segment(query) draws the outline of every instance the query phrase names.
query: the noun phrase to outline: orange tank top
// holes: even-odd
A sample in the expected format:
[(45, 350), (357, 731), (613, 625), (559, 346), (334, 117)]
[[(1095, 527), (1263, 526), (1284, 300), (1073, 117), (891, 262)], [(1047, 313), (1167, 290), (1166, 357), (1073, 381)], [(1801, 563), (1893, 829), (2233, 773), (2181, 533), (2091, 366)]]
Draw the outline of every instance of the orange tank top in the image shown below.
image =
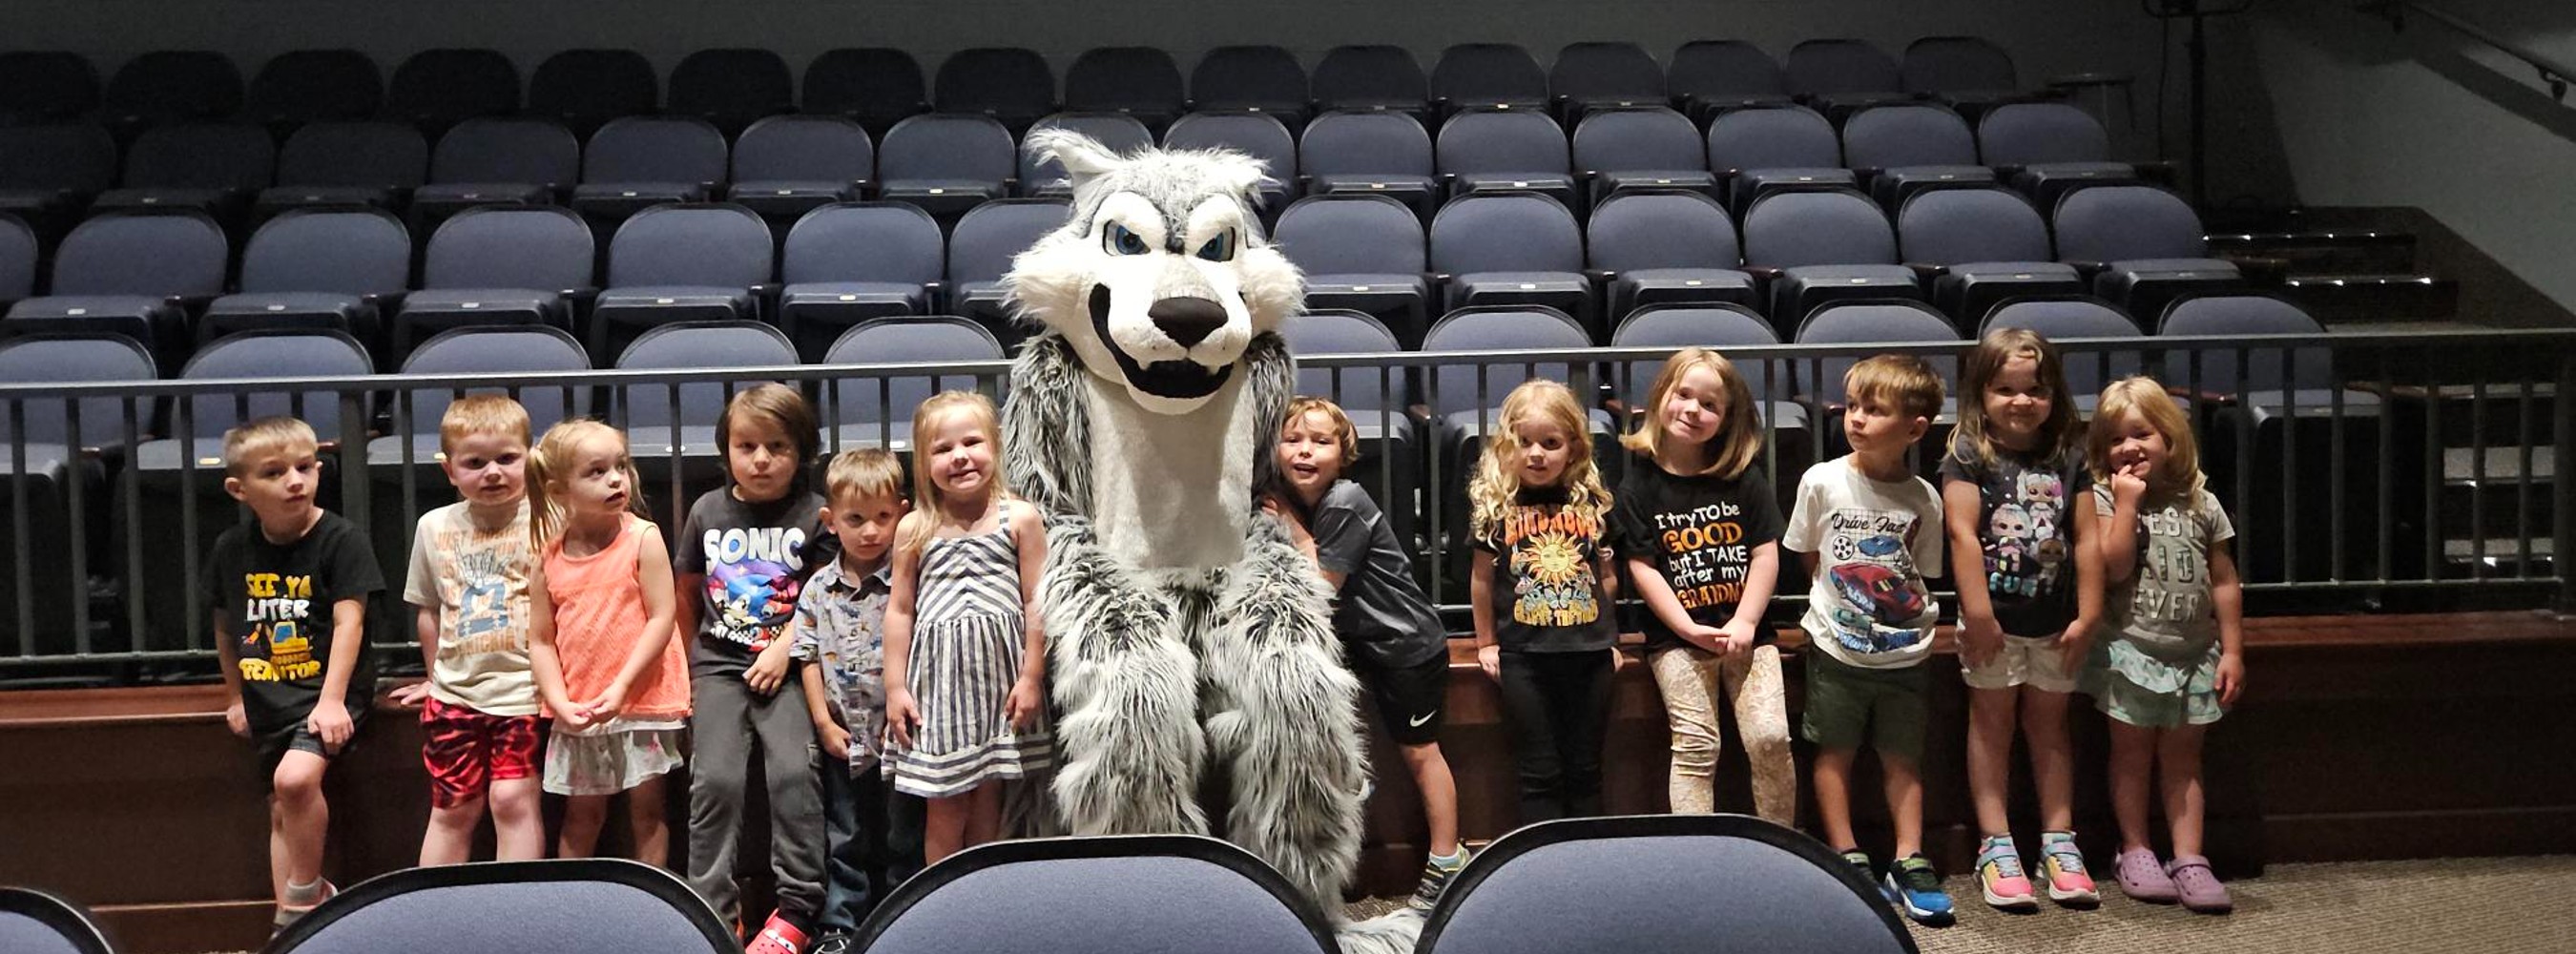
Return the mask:
[[(627, 660), (649, 617), (637, 571), (639, 549), (649, 541), (659, 547), (661, 537), (653, 523), (629, 514), (616, 537), (606, 548), (584, 557), (564, 555), (560, 539), (548, 541), (543, 558), (546, 589), (554, 607), (554, 640), (568, 694), (577, 700), (590, 698), (607, 689)], [(668, 631), (656, 635), (663, 640), (660, 658), (637, 678), (621, 716), (628, 719), (673, 719), (689, 715), (691, 702), (685, 653)]]

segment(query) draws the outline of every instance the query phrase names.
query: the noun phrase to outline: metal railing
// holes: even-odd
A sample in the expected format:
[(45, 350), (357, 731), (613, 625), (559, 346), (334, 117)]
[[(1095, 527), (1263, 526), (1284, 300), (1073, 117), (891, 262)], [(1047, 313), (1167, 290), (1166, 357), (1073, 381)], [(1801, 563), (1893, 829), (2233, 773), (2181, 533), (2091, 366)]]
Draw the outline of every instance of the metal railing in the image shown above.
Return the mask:
[(2548, 91), (2553, 101), (2565, 103), (2570, 77), (2576, 77), (2576, 69), (2491, 32), (2455, 14), (2414, 0), (2387, 0), (2373, 5), (2377, 12), (2387, 17), (2395, 28), (2402, 30), (2409, 11), (2432, 20), (2458, 33), (2521, 61), (2536, 71), (2538, 80)]
[[(2404, 334), (2078, 339), (2059, 342), (2078, 380), (2102, 381), (2149, 370), (2189, 403), (2211, 483), (2240, 530), (2234, 546), (2251, 594), (2365, 607), (2413, 591), (2488, 605), (2576, 607), (2561, 555), (2576, 542), (2576, 497), (2559, 477), (2576, 469), (2576, 330), (2461, 331)], [(942, 387), (970, 387), (1008, 398), (1006, 362), (921, 364), (77, 384), (0, 384), (0, 419), (8, 423), (5, 544), (0, 550), (0, 673), (45, 673), (85, 664), (119, 676), (210, 672), (214, 651), (197, 582), (214, 532), (240, 518), (222, 492), (218, 442), (196, 435), (195, 398), (230, 397), (236, 417), (272, 412), (251, 397), (300, 415), (332, 401), (340, 423), (325, 439), (325, 502), (370, 532), (390, 580), (398, 578), (418, 515), (453, 498), (434, 469), (435, 421), (410, 422), (416, 394), (500, 390), (529, 399), (541, 420), (597, 409), (616, 421), (651, 403), (675, 422), (752, 381), (791, 381), (816, 400), (825, 455), (855, 444), (907, 449), (899, 405)], [(1464, 621), (1465, 471), (1508, 388), (1531, 376), (1562, 376), (1598, 402), (1595, 455), (1614, 489), (1629, 456), (1610, 442), (1671, 347), (1312, 356), (1300, 368), (1341, 394), (1375, 390), (1386, 400), (1349, 410), (1364, 438), (1358, 478), (1400, 527), (1431, 596), (1453, 620)], [(1910, 353), (1933, 359), (1954, 382), (1962, 342), (1728, 347), (1723, 350), (1759, 388), (1768, 479), (1781, 492), (1811, 463), (1838, 455), (1839, 368), (1867, 354)], [(722, 481), (706, 420), (628, 430), (658, 518), (675, 528), (692, 497)], [(54, 456), (26, 439), (28, 421), (58, 415), (78, 435), (83, 398), (114, 401), (109, 440)], [(1947, 414), (1914, 454), (1926, 475), (1946, 447)], [(898, 412), (842, 421), (842, 400), (869, 397)], [(1778, 598), (1796, 605), (1805, 588), (1788, 585)]]

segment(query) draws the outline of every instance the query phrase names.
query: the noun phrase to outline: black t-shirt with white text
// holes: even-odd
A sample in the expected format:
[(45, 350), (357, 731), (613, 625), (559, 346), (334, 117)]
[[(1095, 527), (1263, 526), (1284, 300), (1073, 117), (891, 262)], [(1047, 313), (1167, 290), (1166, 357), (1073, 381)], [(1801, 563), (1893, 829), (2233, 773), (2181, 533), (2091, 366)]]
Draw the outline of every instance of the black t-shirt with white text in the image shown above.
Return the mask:
[[(1735, 477), (1671, 474), (1646, 455), (1632, 457), (1616, 496), (1613, 513), (1621, 558), (1646, 560), (1656, 568), (1693, 621), (1710, 627), (1725, 625), (1738, 609), (1750, 574), (1753, 550), (1778, 540), (1784, 523), (1766, 472), (1752, 465)], [(1641, 624), (1650, 648), (1683, 643), (1657, 615), (1647, 611)], [(1770, 626), (1757, 626), (1756, 644), (1776, 642), (1776, 631)]]
[[(231, 527), (217, 537), (200, 585), (212, 606), (223, 616), (221, 638), (229, 640), (243, 684), (244, 711), (255, 734), (278, 730), (304, 721), (320, 698), (335, 638), (333, 609), (340, 600), (356, 599), (366, 604), (366, 630), (379, 625), (384, 580), (366, 533), (340, 515), (326, 512), (302, 538), (283, 546), (269, 542), (254, 522)], [(373, 694), (373, 661), (362, 644), (342, 701), (354, 711), (368, 704)]]
[(1492, 601), (1497, 643), (1502, 649), (1521, 652), (1576, 652), (1609, 649), (1616, 643), (1617, 625), (1597, 572), (1602, 549), (1609, 544), (1610, 528), (1603, 516), (1582, 514), (1567, 505), (1568, 493), (1562, 488), (1525, 488), (1496, 525), (1473, 545), (1495, 556), (1489, 597)]

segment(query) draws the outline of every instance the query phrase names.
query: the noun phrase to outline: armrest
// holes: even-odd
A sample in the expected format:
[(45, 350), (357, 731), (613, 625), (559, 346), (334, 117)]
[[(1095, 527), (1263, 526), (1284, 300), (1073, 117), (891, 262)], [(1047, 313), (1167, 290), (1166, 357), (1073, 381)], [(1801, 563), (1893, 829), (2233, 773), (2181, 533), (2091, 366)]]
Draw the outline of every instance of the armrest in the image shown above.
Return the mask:
[(2048, 82), (2048, 86), (2055, 88), (2082, 88), (2131, 85), (2133, 79), (2126, 74), (2103, 72), (2080, 72), (2052, 77)]
[(1914, 272), (1918, 282), (1927, 286), (1937, 278), (1947, 273), (1947, 266), (1938, 264), (1917, 262), (1906, 262), (1902, 265)]
[(2205, 391), (2196, 391), (2184, 385), (2168, 385), (2165, 392), (2178, 400), (2190, 402), (2197, 406), (2216, 407), (2220, 408), (2231, 407), (2238, 403), (2238, 398), (2234, 395)]
[(1597, 287), (1606, 287), (1617, 280), (1620, 273), (1616, 270), (1606, 269), (1584, 269), (1581, 273)]
[(2094, 279), (2107, 270), (2109, 263), (2101, 261), (2091, 261), (2069, 260), (2062, 262), (2077, 270), (2080, 279), (2089, 285)]
[(1746, 265), (1741, 269), (1759, 281), (1765, 282), (1776, 281), (1781, 277), (1784, 271), (1782, 268), (1774, 266)]

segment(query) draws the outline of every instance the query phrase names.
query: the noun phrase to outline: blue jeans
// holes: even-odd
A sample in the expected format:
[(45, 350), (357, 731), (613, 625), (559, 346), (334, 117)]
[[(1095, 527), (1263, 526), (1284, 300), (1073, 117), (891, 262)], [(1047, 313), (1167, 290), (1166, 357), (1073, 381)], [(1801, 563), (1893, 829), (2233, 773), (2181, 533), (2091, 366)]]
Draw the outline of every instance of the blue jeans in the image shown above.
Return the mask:
[(827, 843), (825, 899), (817, 925), (825, 932), (853, 932), (892, 887), (922, 870), (925, 803), (920, 798), (895, 792), (884, 781), (880, 767), (853, 774), (845, 765), (822, 765), (821, 772)]

